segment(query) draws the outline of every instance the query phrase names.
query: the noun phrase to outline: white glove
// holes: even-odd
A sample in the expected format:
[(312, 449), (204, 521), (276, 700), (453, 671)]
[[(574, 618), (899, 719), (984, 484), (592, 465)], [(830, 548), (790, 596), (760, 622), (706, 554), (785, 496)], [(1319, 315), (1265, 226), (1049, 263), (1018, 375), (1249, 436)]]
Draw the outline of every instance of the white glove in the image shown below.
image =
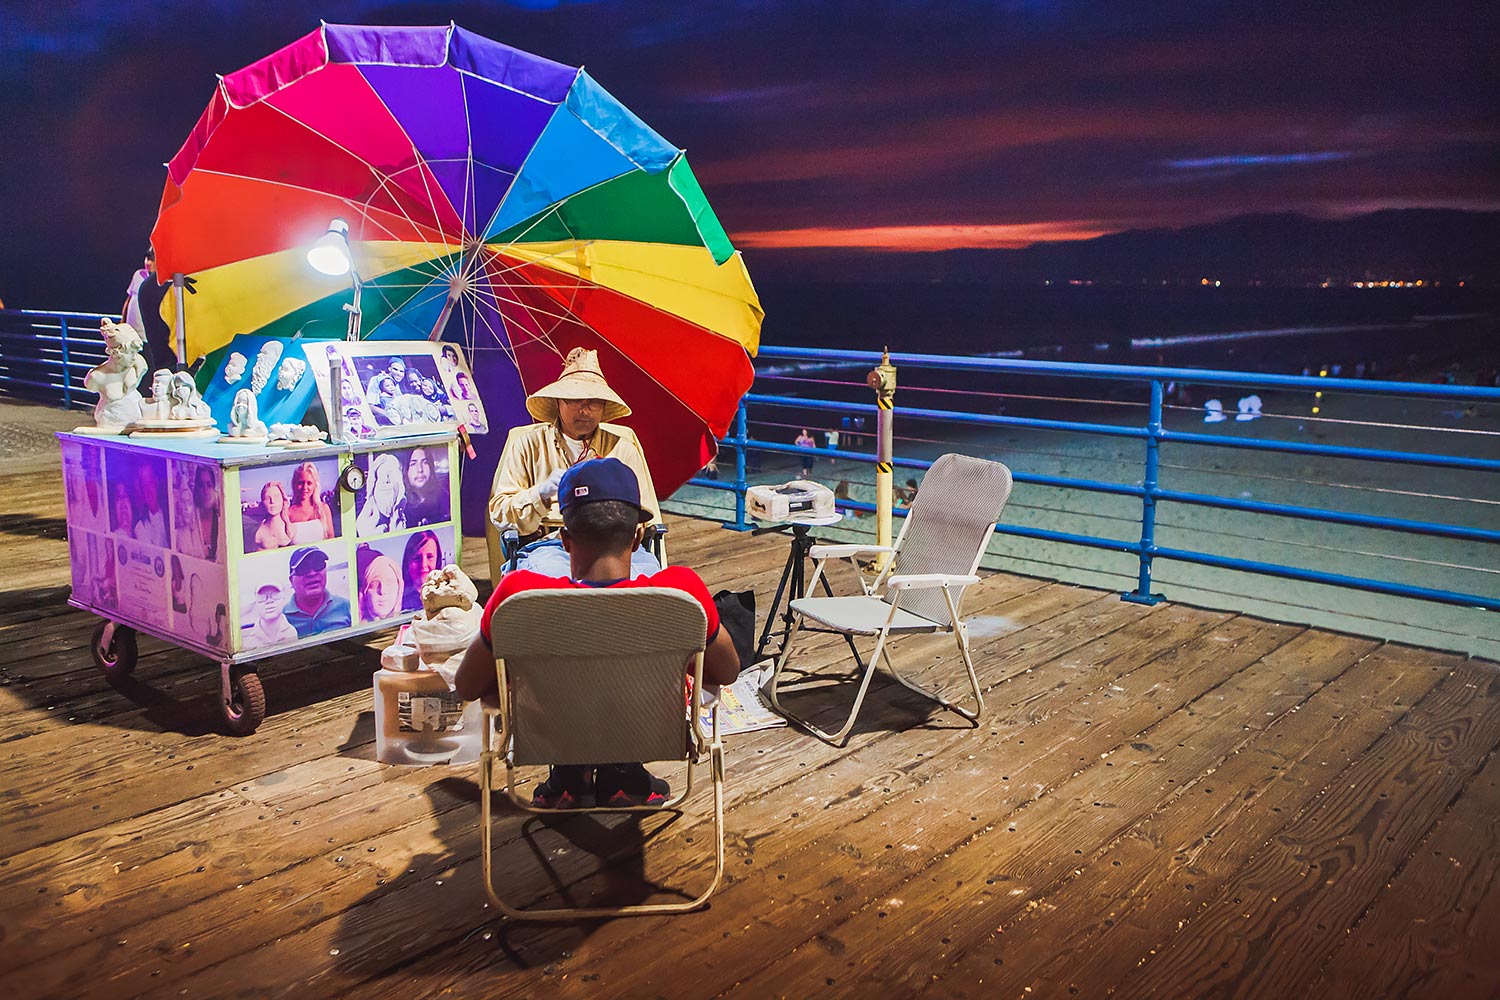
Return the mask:
[(550, 504), (556, 499), (559, 491), (560, 482), (565, 470), (560, 469), (555, 471), (542, 483), (537, 487), (539, 497), (543, 502)]

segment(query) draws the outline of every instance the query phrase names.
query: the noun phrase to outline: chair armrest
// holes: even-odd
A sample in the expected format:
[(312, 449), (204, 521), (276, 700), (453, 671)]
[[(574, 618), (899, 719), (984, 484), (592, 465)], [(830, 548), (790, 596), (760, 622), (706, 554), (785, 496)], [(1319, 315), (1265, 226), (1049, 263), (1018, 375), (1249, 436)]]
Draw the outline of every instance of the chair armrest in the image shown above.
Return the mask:
[(894, 553), (896, 549), (892, 546), (886, 546), (852, 543), (848, 544), (823, 544), (812, 546), (808, 552), (813, 559), (838, 558), (843, 558), (866, 553)]
[(907, 589), (916, 589), (971, 585), (979, 583), (979, 577), (972, 575), (917, 574), (913, 575), (894, 575), (886, 582), (887, 590), (896, 591)]

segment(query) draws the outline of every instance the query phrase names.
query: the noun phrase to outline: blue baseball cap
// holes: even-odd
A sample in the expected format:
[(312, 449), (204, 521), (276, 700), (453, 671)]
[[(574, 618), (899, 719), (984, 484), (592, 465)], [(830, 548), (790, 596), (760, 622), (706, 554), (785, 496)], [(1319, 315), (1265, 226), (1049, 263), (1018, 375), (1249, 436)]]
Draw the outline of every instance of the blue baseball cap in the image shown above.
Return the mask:
[(559, 486), (559, 506), (563, 511), (576, 504), (601, 501), (616, 501), (626, 503), (638, 509), (640, 522), (649, 521), (653, 515), (641, 505), (638, 478), (630, 468), (618, 459), (606, 457), (586, 460), (571, 467), (562, 476)]
[(296, 549), (288, 562), (292, 574), (312, 572), (326, 567), (328, 560), (327, 554), (318, 548), (310, 546)]

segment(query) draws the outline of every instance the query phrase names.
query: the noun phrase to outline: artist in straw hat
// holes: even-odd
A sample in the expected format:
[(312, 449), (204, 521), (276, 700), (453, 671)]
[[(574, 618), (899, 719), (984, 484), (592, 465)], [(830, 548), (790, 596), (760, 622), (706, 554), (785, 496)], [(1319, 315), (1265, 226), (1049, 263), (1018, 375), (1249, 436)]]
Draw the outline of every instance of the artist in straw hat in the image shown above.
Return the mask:
[[(632, 411), (606, 382), (595, 351), (576, 348), (567, 355), (560, 378), (527, 397), (527, 409), (537, 422), (510, 431), (493, 480), (489, 509), (492, 521), (516, 526), (525, 544), (520, 564), (533, 571), (554, 576), (568, 576), (570, 560), (556, 540), (541, 537), (561, 521), (556, 509), (558, 485), (565, 470), (583, 461), (601, 457), (617, 458), (634, 472), (640, 485), (641, 505), (650, 515), (650, 524), (660, 524), (659, 504), (640, 443), (632, 429), (613, 423)], [(632, 575), (658, 571), (661, 567), (650, 553), (640, 549), (633, 555)]]

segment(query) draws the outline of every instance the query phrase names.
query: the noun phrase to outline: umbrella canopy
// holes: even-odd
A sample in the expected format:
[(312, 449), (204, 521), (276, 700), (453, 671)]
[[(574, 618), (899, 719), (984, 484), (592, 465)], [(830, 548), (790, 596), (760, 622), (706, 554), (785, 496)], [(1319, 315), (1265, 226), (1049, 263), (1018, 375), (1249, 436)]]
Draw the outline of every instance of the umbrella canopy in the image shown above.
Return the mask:
[(188, 356), (207, 354), (238, 333), (326, 335), (343, 331), (350, 279), (322, 276), (307, 265), (305, 252), (335, 218), (345, 218), (362, 293), (364, 336), (379, 339), (449, 338), (466, 346), (493, 430), (465, 478), (465, 510), (479, 517), (506, 428), (527, 421), (525, 393), (556, 378), (571, 347), (596, 349), (608, 380), (629, 404), (659, 491), (665, 497), (712, 458), (752, 377), (762, 312), (744, 265), (709, 205), (683, 154), (644, 124), (585, 73), (450, 26), (403, 28), (327, 25), (241, 71), (225, 76), (188, 139), (171, 162), (153, 238), (160, 273), (194, 275), (198, 294), (185, 298)]

